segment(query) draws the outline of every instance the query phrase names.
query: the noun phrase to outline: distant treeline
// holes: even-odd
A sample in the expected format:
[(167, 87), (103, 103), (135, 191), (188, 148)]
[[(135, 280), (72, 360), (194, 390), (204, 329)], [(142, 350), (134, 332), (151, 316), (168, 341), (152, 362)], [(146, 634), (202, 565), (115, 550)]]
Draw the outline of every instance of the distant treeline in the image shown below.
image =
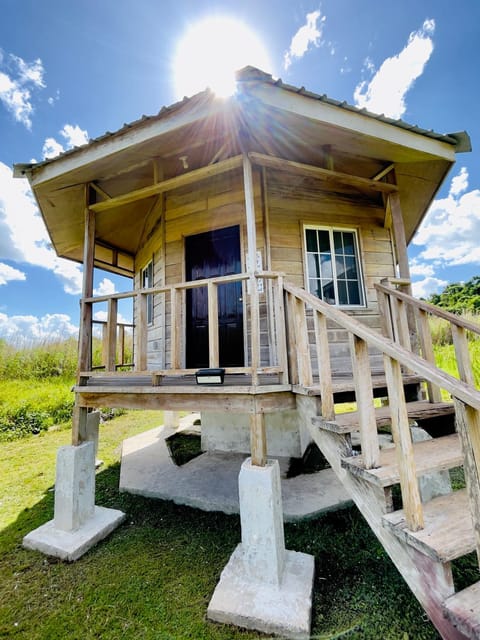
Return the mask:
[(428, 301), (452, 313), (459, 314), (466, 312), (470, 312), (476, 314), (480, 314), (480, 276), (475, 276), (466, 283), (453, 283), (448, 285), (441, 293), (431, 295)]

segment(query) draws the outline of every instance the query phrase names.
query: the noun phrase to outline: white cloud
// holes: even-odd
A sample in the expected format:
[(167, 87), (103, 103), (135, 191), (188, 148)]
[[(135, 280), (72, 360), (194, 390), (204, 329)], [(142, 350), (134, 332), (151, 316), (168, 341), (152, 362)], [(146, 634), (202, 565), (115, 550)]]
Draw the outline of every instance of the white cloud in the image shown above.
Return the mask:
[(422, 280), (416, 282), (412, 282), (412, 287), (413, 295), (418, 298), (427, 298), (434, 293), (438, 293), (446, 287), (449, 281), (439, 279), (434, 277), (427, 277)]
[(25, 273), (8, 265), (4, 263), (0, 262), (0, 286), (6, 284), (10, 281), (16, 280), (23, 281), (26, 279)]
[(81, 294), (82, 278), (81, 267), (75, 263), (58, 257), (51, 246), (45, 226), (40, 215), (27, 181), (13, 178), (11, 169), (0, 161), (0, 259), (9, 260), (43, 267), (52, 271), (62, 282), (65, 292), (75, 295)]
[(468, 190), (468, 172), (466, 168), (461, 168), (458, 174), (452, 178), (449, 194), (446, 198), (436, 199), (432, 204), (419, 230), (413, 239), (413, 244), (425, 247), (417, 257), (422, 261), (431, 261), (436, 265), (444, 267), (471, 264), (480, 264), (480, 246), (478, 240), (480, 236), (480, 189)]
[(94, 291), (94, 296), (101, 296), (110, 295), (115, 293), (115, 284), (108, 278), (103, 278), (98, 287)]
[(433, 265), (424, 263), (420, 263), (417, 259), (410, 260), (410, 274), (413, 276), (433, 276), (435, 271)]
[(62, 339), (78, 334), (78, 327), (73, 325), (69, 316), (65, 314), (47, 314), (41, 317), (26, 315), (9, 316), (0, 312), (0, 337), (21, 344), (46, 340)]
[[(425, 20), (420, 29), (410, 34), (407, 44), (400, 53), (385, 60), (369, 82), (364, 80), (357, 85), (354, 92), (354, 99), (356, 106), (397, 119), (401, 117), (406, 110), (405, 97), (417, 78), (421, 76), (434, 48), (432, 37), (435, 29), (434, 19)], [(373, 73), (372, 60), (366, 59), (365, 64), (366, 71)]]
[[(284, 69), (287, 70), (290, 66), (294, 58), (302, 58), (308, 50), (311, 45), (318, 47), (320, 46), (320, 41), (323, 31), (323, 27), (326, 17), (322, 16), (319, 9), (306, 15), (306, 22), (295, 34), (292, 38), (289, 49), (284, 53)], [(317, 27), (317, 23), (320, 18), (320, 23)]]
[(52, 137), (47, 138), (44, 143), (42, 150), (43, 159), (50, 159), (62, 153), (66, 150), (86, 144), (89, 140), (87, 131), (82, 129), (77, 125), (65, 124), (59, 133), (62, 135), (66, 142), (65, 146)]
[(30, 130), (33, 123), (31, 119), (34, 109), (32, 102), (32, 91), (42, 89), (46, 86), (43, 80), (44, 70), (41, 60), (37, 59), (32, 62), (26, 62), (20, 57), (10, 54), (8, 57), (0, 56), (0, 66), (2, 69), (0, 72), (0, 100), (4, 105), (13, 115), (15, 120), (23, 124)]

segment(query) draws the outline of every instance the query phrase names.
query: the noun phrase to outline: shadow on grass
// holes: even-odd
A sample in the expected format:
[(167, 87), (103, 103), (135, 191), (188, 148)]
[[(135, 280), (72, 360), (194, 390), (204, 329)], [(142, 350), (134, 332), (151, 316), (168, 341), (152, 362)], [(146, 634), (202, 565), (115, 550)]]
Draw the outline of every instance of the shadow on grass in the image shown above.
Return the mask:
[[(53, 492), (49, 490), (33, 508), (21, 512), (15, 522), (0, 533), (0, 638), (57, 639), (179, 639), (252, 639), (266, 636), (205, 621), (206, 609), (221, 572), (241, 536), (238, 517), (215, 512), (205, 512), (159, 500), (153, 500), (118, 492), (119, 464), (98, 472), (96, 479), (96, 504), (125, 511), (128, 517), (122, 526), (75, 563), (67, 564), (24, 549), (20, 546), (24, 535), (53, 517)], [(312, 521), (285, 525), (286, 548), (313, 554), (316, 560), (312, 638), (353, 638), (434, 640), (437, 634), (359, 513), (353, 507)]]

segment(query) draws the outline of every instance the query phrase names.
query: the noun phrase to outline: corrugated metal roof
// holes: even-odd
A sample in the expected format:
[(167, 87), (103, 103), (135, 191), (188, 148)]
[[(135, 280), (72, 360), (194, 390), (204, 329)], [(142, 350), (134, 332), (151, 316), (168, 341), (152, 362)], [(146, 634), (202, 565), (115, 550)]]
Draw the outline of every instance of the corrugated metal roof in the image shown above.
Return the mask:
[[(238, 83), (258, 82), (271, 85), (286, 91), (291, 92), (349, 111), (360, 114), (384, 123), (391, 125), (440, 141), (457, 146), (459, 151), (471, 150), (469, 137), (465, 132), (442, 134), (410, 124), (400, 119), (393, 119), (381, 114), (376, 114), (364, 108), (359, 108), (349, 104), (345, 101), (340, 101), (306, 90), (304, 86), (298, 87), (285, 83), (280, 79), (275, 80), (272, 76), (255, 67), (247, 66), (236, 73)], [(143, 115), (138, 119), (129, 123), (125, 123), (121, 128), (114, 132), (107, 131), (99, 137), (90, 140), (85, 145), (77, 146), (63, 152), (53, 158), (30, 164), (15, 164), (16, 175), (23, 174), (30, 168), (39, 168), (55, 162), (64, 157), (72, 155), (88, 147), (101, 143), (110, 138), (122, 135), (127, 130), (138, 127), (146, 123), (159, 120), (181, 108), (191, 101), (212, 100), (216, 96), (209, 88), (191, 97), (185, 97), (180, 101), (168, 106), (163, 106), (156, 115)]]

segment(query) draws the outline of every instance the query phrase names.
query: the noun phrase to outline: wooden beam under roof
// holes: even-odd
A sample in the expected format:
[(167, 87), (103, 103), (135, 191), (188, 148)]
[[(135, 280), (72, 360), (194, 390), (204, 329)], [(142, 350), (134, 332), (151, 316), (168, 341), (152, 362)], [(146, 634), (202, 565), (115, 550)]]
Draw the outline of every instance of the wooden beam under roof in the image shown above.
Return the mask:
[(206, 166), (162, 181), (112, 198), (109, 200), (93, 204), (89, 208), (96, 213), (105, 211), (140, 200), (180, 187), (239, 168), (242, 164), (242, 156), (238, 155), (215, 164)]
[(248, 155), (253, 164), (308, 177), (312, 177), (335, 184), (339, 184), (351, 186), (387, 194), (393, 193), (398, 191), (397, 185), (377, 181), (367, 178), (352, 175), (336, 171), (272, 156), (251, 152)]

